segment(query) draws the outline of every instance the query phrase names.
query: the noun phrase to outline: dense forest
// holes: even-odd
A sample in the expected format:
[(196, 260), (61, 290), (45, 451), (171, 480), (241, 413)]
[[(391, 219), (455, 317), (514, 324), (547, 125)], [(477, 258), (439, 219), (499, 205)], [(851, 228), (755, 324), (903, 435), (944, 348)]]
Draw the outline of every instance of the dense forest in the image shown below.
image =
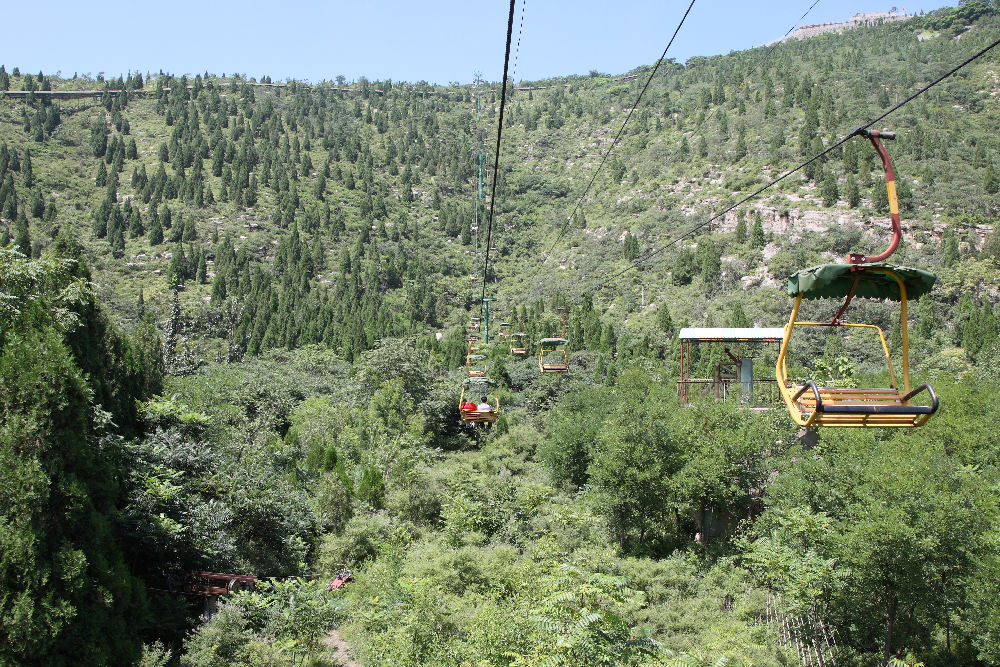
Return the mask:
[[(797, 269), (886, 246), (889, 204), (880, 162), (868, 142), (858, 137), (662, 253), (648, 254), (849, 133), (990, 43), (1000, 34), (1000, 7), (990, 0), (970, 1), (911, 19), (660, 67), (602, 169), (597, 169), (653, 69), (646, 65), (617, 77), (598, 72), (508, 86), (491, 242), (487, 242), (489, 187), (502, 88), (499, 81), (447, 86), (389, 81), (274, 81), (266, 76), (131, 72), (113, 79), (0, 68), (0, 664), (281, 665), (999, 665), (1000, 650), (1000, 448), (990, 432), (1000, 385), (1000, 240), (993, 223), (1000, 208), (1000, 53), (992, 50), (887, 118), (905, 237), (892, 261), (937, 273), (937, 284), (908, 311), (912, 374), (935, 385), (942, 408), (922, 429), (798, 429), (778, 399), (754, 407), (699, 395), (687, 406), (678, 399), (681, 327), (783, 327), (791, 307), (784, 281)], [(884, 380), (884, 354), (852, 337), (803, 337), (789, 372), (856, 386)], [(463, 424), (458, 415), (470, 317), (483, 317), (480, 295), (487, 295), (494, 333), (484, 351), (500, 415), (489, 429)], [(253, 574), (257, 587), (223, 596), (215, 614), (168, 584), (172, 572)], [(562, 333), (564, 308), (571, 372), (539, 373), (537, 340)], [(855, 317), (880, 325), (899, 355), (899, 303), (858, 300)], [(706, 345), (691, 357), (692, 374), (706, 378), (724, 350)], [(527, 356), (512, 355), (499, 323), (530, 340)], [(776, 351), (761, 344), (755, 374), (772, 379)], [(828, 316), (838, 305), (825, 299), (808, 305), (809, 315)], [(344, 567), (354, 578), (336, 591), (326, 585)]]

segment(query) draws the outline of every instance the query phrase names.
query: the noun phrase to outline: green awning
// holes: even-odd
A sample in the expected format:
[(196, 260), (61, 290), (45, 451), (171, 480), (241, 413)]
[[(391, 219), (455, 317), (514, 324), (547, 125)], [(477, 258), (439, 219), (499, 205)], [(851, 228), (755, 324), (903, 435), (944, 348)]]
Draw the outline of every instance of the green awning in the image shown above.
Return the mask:
[(544, 338), (539, 341), (541, 345), (567, 345), (568, 341), (563, 338)]
[(486, 359), (487, 358), (483, 355), (473, 354), (475, 355), (470, 355), (468, 356), (468, 360), (473, 361), (481, 361)]
[(845, 298), (849, 293), (859, 272), (861, 273), (854, 296), (867, 298), (884, 299), (900, 301), (900, 294), (898, 284), (891, 276), (873, 269), (889, 269), (896, 273), (904, 283), (909, 298), (916, 298), (930, 291), (937, 278), (934, 274), (918, 269), (880, 264), (851, 265), (847, 264), (823, 264), (796, 272), (789, 277), (786, 291), (791, 297), (802, 293), (804, 299), (831, 298)]
[(524, 333), (514, 333), (513, 332), (512, 337), (516, 337), (520, 338), (525, 337), (528, 335)]

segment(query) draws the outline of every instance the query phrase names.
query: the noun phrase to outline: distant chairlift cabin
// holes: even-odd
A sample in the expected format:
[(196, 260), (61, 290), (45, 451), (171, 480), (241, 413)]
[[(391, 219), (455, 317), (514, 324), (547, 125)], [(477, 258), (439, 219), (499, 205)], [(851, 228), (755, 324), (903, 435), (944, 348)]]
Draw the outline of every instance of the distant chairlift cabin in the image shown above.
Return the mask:
[[(711, 395), (717, 400), (736, 398), (743, 404), (758, 408), (770, 407), (778, 398), (774, 379), (754, 378), (754, 355), (760, 351), (760, 343), (781, 344), (784, 334), (784, 328), (682, 328), (678, 336), (681, 342), (680, 377), (678, 384), (678, 396), (683, 404), (689, 403), (692, 395)], [(701, 354), (710, 353), (710, 346), (721, 346), (724, 357), (712, 363), (711, 377), (692, 377), (692, 344), (696, 345)], [(763, 383), (767, 390), (754, 389), (756, 383)]]

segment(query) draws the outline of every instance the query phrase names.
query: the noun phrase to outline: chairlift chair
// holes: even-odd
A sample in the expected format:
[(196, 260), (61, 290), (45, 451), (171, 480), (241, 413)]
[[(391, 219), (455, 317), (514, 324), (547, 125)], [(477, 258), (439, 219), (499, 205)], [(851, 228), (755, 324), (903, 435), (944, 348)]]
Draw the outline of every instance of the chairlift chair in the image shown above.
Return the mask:
[(542, 372), (549, 373), (566, 373), (569, 369), (568, 341), (564, 338), (544, 338), (539, 341), (539, 367)]
[(527, 334), (522, 332), (511, 333), (509, 340), (510, 352), (515, 355), (525, 355), (528, 353), (527, 340)]
[[(500, 407), (498, 390), (496, 382), (486, 377), (468, 377), (462, 383), (462, 388), (459, 401), (459, 410), (462, 421), (469, 423), (492, 423), (496, 421)], [(466, 410), (461, 407), (465, 402), (465, 396), (467, 389), (473, 398), (489, 395), (491, 388), (494, 400), (493, 410), (488, 411), (472, 410)]]
[[(909, 363), (907, 300), (928, 293), (937, 279), (934, 274), (914, 268), (898, 267), (881, 263), (896, 250), (901, 240), (901, 224), (891, 161), (879, 138), (893, 139), (894, 133), (863, 130), (858, 133), (869, 138), (882, 160), (885, 169), (893, 232), (891, 243), (885, 251), (875, 256), (851, 253), (846, 264), (825, 264), (802, 270), (789, 277), (787, 291), (795, 300), (776, 363), (776, 379), (783, 398), (793, 420), (805, 427), (912, 427), (924, 425), (938, 408), (938, 399), (930, 384), (924, 383), (911, 390)], [(814, 380), (791, 382), (788, 377), (787, 354), (795, 328), (800, 326), (849, 327), (871, 331), (878, 335), (888, 366), (889, 386), (878, 388), (853, 388), (822, 386)], [(903, 383), (902, 390), (898, 388), (890, 351), (881, 328), (874, 324), (842, 322), (841, 318), (855, 296), (900, 302), (901, 349), (900, 366)], [(842, 298), (844, 303), (828, 322), (799, 321), (798, 316), (803, 299)], [(914, 403), (919, 395), (930, 404)]]
[(539, 341), (539, 367), (542, 372), (553, 373), (568, 373), (569, 367), (568, 342), (566, 338), (567, 327), (564, 308), (560, 307), (556, 310), (560, 313), (562, 325), (562, 337), (544, 338)]

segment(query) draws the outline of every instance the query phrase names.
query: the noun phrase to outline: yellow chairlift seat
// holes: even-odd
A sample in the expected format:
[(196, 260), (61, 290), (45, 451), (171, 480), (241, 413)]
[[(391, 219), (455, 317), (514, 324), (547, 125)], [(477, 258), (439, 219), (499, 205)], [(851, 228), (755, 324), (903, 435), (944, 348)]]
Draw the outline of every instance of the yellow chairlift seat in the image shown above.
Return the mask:
[[(938, 400), (930, 384), (923, 383), (911, 391), (908, 353), (907, 300), (929, 292), (936, 279), (935, 275), (922, 270), (879, 264), (826, 264), (799, 271), (789, 278), (787, 291), (795, 300), (776, 363), (776, 380), (791, 416), (799, 425), (809, 427), (913, 427), (925, 424), (938, 408)], [(794, 329), (803, 326), (826, 327), (849, 327), (877, 332), (886, 359), (890, 381), (889, 387), (873, 388), (855, 388), (824, 386), (810, 379), (801, 383), (788, 381), (786, 357)], [(841, 318), (854, 296), (900, 301), (902, 342), (900, 365), (903, 381), (903, 389), (898, 388), (889, 348), (881, 328), (873, 324), (841, 322)], [(845, 298), (844, 303), (829, 322), (799, 321), (798, 315), (802, 299)], [(925, 392), (930, 405), (914, 403), (913, 399)]]
[(509, 345), (511, 354), (520, 355), (525, 355), (528, 353), (527, 340), (527, 334), (522, 332), (518, 332), (510, 334)]
[(544, 338), (539, 341), (540, 350), (539, 355), (539, 367), (542, 372), (551, 373), (566, 373), (569, 369), (569, 359), (567, 347), (568, 341), (564, 338)]
[(512, 335), (510, 330), (511, 324), (508, 322), (502, 322), (500, 325), (500, 330), (498, 334), (500, 338), (508, 338)]
[[(463, 422), (472, 423), (492, 423), (496, 421), (499, 409), (499, 395), (496, 386), (496, 382), (486, 377), (470, 377), (463, 380), (459, 403), (459, 413)], [(494, 400), (493, 409), (488, 411), (475, 409), (467, 410), (461, 407), (465, 402), (466, 391), (468, 390), (473, 400), (490, 394), (491, 388)]]
[(487, 373), (487, 358), (485, 355), (477, 354), (468, 354), (466, 364), (467, 376), (471, 378), (477, 378), (486, 377)]

